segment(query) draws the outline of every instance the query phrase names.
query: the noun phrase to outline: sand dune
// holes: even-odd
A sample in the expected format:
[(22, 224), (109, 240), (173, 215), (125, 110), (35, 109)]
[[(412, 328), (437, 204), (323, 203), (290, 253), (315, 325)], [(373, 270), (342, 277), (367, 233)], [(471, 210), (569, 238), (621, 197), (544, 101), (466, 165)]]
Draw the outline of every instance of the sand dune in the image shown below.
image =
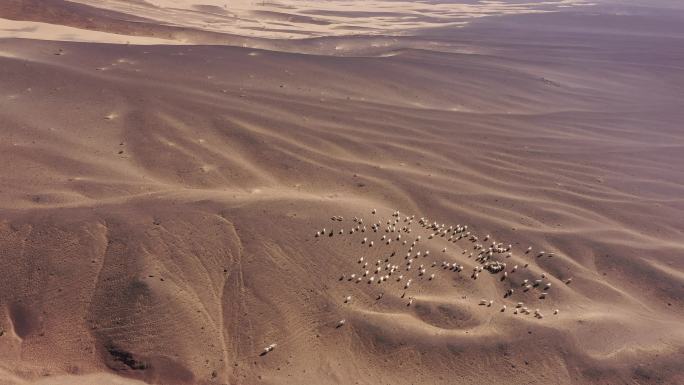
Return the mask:
[[(497, 1), (421, 2), (390, 0), (358, 1), (341, 0), (327, 1), (291, 0), (286, 2), (246, 0), (205, 0), (199, 1), (151, 0), (134, 1), (128, 0), (51, 0), (47, 2), (35, 0), (8, 0), (9, 4), (0, 7), (0, 13), (11, 19), (41, 21), (128, 35), (162, 37), (206, 44), (229, 41), (235, 44), (234, 36), (254, 38), (283, 39), (336, 36), (401, 35), (412, 35), (419, 31), (435, 27), (460, 26), (473, 19), (484, 17), (517, 14), (551, 12), (567, 7), (588, 6), (594, 4), (585, 0), (518, 1), (504, 2)], [(33, 38), (44, 39), (57, 38), (37, 30)], [(93, 41), (87, 34), (82, 37), (75, 35), (69, 40), (84, 41)]]
[[(45, 36), (49, 30), (9, 31), (0, 42), (0, 258), (0, 384), (533, 384), (675, 384), (684, 382), (684, 242), (684, 137), (682, 133), (684, 84), (681, 12), (618, 3), (565, 8), (560, 0), (534, 6), (561, 12), (531, 12), (523, 2), (421, 3), (410, 4), (458, 21), (457, 9), (487, 9), (499, 17), (462, 16), (468, 24), (435, 26), (422, 19), (398, 32), (378, 25), (377, 17), (395, 18), (405, 3), (367, 2), (368, 17), (354, 17), (350, 28), (378, 27), (357, 37), (329, 30), (340, 20), (344, 2), (274, 4), (240, 3), (228, 10), (210, 1), (170, 9), (170, 2), (46, 2), (42, 12), (28, 12), (35, 2), (7, 2), (0, 17), (29, 23), (49, 23), (56, 33), (78, 28), (73, 39)], [(207, 17), (253, 19), (270, 26), (255, 36), (235, 28), (203, 26)], [(296, 36), (327, 36), (300, 40), (266, 40), (262, 37), (283, 37), (275, 23), (298, 29)], [(78, 23), (97, 16), (94, 29)], [(527, 9), (522, 15), (499, 11)]]

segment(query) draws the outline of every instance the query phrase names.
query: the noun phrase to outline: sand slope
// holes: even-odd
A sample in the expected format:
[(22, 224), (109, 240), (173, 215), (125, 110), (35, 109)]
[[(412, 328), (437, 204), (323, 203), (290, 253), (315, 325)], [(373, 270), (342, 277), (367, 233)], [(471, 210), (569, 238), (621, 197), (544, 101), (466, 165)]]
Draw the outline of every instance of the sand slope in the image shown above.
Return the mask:
[[(269, 43), (286, 47), (281, 51), (228, 46), (120, 45), (14, 39), (0, 40), (0, 261), (0, 384), (476, 384), (672, 384), (684, 382), (684, 243), (684, 135), (682, 14), (650, 8), (607, 5), (548, 13), (486, 18), (462, 28), (436, 29), (401, 38), (348, 37)], [(479, 243), (488, 247), (493, 240), (511, 246), (511, 256), (496, 252), (492, 258), (506, 263), (507, 278), (484, 271), (472, 279)], [(476, 242), (434, 229), (432, 221), (448, 226), (467, 225)], [(517, 301), (545, 317), (513, 313)], [(388, 274), (387, 264), (401, 267), (385, 282), (367, 281)], [(543, 279), (541, 285), (524, 292), (522, 280)], [(545, 283), (552, 283), (546, 299), (538, 299)], [(464, 266), (461, 272), (441, 266), (443, 262)], [(274, 342), (277, 348), (262, 356), (263, 349)], [(384, 230), (398, 218), (397, 230)]]

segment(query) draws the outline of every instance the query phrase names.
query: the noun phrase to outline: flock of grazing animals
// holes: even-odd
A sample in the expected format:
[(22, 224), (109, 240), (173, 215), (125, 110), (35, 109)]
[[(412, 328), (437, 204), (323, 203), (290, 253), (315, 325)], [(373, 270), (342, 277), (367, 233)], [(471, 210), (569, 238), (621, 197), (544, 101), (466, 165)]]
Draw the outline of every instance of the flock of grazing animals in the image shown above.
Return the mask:
[[(449, 226), (430, 221), (426, 218), (415, 219), (415, 216), (401, 216), (399, 211), (394, 211), (389, 219), (382, 219), (367, 225), (362, 218), (353, 217), (351, 225), (347, 232), (343, 227), (337, 228), (323, 229), (314, 233), (316, 238), (350, 235), (357, 233), (363, 233), (360, 244), (372, 248), (377, 244), (381, 247), (390, 247), (391, 251), (386, 258), (373, 261), (362, 255), (357, 260), (360, 270), (340, 277), (341, 281), (345, 280), (357, 283), (380, 284), (391, 281), (404, 282), (400, 286), (403, 290), (401, 298), (405, 297), (413, 281), (412, 277), (427, 277), (428, 282), (436, 279), (438, 261), (433, 260), (429, 263), (430, 250), (419, 250), (420, 245), (425, 243), (421, 235), (412, 236), (414, 222), (423, 229), (428, 231), (427, 240), (439, 238), (454, 244), (462, 240), (471, 242), (472, 252), (464, 249), (461, 254), (474, 261), (470, 278), (476, 281), (485, 270), (492, 275), (498, 275), (500, 281), (504, 281), (520, 270), (528, 268), (529, 262), (521, 265), (505, 262), (513, 256), (512, 245), (492, 241), (490, 235), (485, 235), (481, 240), (464, 225)], [(553, 284), (546, 273), (541, 273), (538, 279), (523, 279), (520, 287), (523, 292), (538, 290), (538, 300), (545, 300)], [(533, 313), (523, 302), (518, 302), (512, 310), (513, 314), (531, 314), (540, 319), (544, 317), (542, 312), (536, 308)], [(459, 273), (465, 270), (464, 265), (455, 262), (443, 260), (440, 269)], [(553, 258), (555, 253), (539, 251), (535, 257)], [(514, 295), (516, 288), (507, 288), (503, 297), (510, 298)], [(495, 301), (482, 299), (479, 305), (491, 307)], [(330, 219), (336, 224), (345, 220), (342, 216), (334, 216)], [(402, 260), (397, 257), (401, 248), (407, 248)], [(530, 255), (533, 250), (531, 246), (524, 251), (524, 255)], [(411, 305), (415, 299), (408, 295), (407, 306)], [(440, 250), (446, 257), (448, 248), (444, 247)], [(561, 280), (566, 284), (571, 284), (572, 278)], [(345, 296), (344, 303), (351, 302), (351, 296)], [(508, 307), (504, 304), (499, 310), (504, 313)], [(371, 215), (376, 216), (378, 211), (372, 210)], [(556, 315), (560, 312), (556, 308), (552, 313)]]
[[(527, 293), (537, 291), (536, 298), (539, 304), (549, 297), (553, 279), (568, 285), (572, 282), (572, 278), (558, 279), (542, 272), (537, 278), (522, 279), (519, 284), (513, 282), (513, 277), (523, 275), (522, 270), (528, 270), (526, 276), (530, 276), (529, 263), (507, 263), (521, 258), (513, 258), (513, 245), (492, 241), (490, 235), (486, 235), (481, 239), (470, 230), (467, 225), (446, 225), (413, 216), (402, 216), (399, 211), (394, 211), (389, 218), (376, 220), (367, 224), (363, 218), (352, 217), (350, 226), (345, 230), (341, 224), (345, 219), (341, 216), (331, 216), (333, 224), (330, 228), (323, 228), (314, 234), (315, 239), (321, 239), (359, 235), (358, 244), (368, 249), (356, 258), (355, 271), (340, 276), (338, 280), (358, 284), (394, 286), (400, 298), (406, 301), (406, 306), (411, 307), (417, 299), (409, 293), (415, 289), (414, 280), (424, 284), (437, 279), (437, 273), (442, 272), (462, 273), (467, 268), (448, 253), (448, 247), (442, 247), (438, 256), (433, 256), (425, 243), (447, 242), (455, 245), (466, 242), (471, 244), (462, 250), (460, 259), (473, 266), (469, 278), (476, 282), (484, 272), (497, 277), (500, 282), (510, 284), (503, 294), (504, 302), (511, 302), (500, 306), (499, 312), (504, 313), (510, 308), (513, 315), (531, 315), (538, 320), (545, 317), (539, 307), (532, 310), (523, 302), (512, 302), (518, 290)], [(493, 308), (495, 301), (491, 299), (480, 299), (479, 306)], [(553, 258), (555, 253), (539, 251), (535, 257)], [(531, 246), (521, 253), (520, 257), (533, 257)], [(415, 229), (428, 233), (425, 241), (421, 235), (413, 235)], [(272, 351), (276, 345), (266, 346), (262, 355)], [(343, 303), (351, 303), (352, 295), (345, 295)], [(344, 326), (347, 320), (337, 321), (336, 328)], [(380, 259), (371, 260), (370, 254), (383, 255)], [(374, 219), (378, 219), (374, 208), (371, 212)], [(558, 315), (560, 309), (554, 309), (551, 314)], [(376, 299), (381, 299), (385, 293), (381, 293)]]

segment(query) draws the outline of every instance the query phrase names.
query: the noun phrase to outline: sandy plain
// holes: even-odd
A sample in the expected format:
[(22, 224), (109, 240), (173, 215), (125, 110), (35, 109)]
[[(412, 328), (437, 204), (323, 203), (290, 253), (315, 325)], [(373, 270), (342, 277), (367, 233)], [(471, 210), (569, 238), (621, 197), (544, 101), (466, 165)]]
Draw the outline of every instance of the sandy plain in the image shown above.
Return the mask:
[(684, 383), (684, 131), (684, 9), (676, 2), (470, 2), (364, 2), (363, 15), (346, 10), (348, 2), (235, 2), (233, 7), (210, 1), (173, 7), (170, 1), (7, 1), (0, 9), (0, 171), (0, 384), (671, 384)]

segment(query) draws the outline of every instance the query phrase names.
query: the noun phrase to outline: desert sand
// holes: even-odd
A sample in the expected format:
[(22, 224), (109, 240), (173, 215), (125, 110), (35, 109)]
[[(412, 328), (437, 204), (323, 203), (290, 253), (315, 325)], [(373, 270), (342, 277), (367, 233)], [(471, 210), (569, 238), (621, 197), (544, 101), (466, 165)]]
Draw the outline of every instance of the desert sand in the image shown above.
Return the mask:
[(684, 384), (684, 6), (674, 1), (524, 1), (225, 2), (8, 0), (0, 6), (0, 385), (166, 384)]

